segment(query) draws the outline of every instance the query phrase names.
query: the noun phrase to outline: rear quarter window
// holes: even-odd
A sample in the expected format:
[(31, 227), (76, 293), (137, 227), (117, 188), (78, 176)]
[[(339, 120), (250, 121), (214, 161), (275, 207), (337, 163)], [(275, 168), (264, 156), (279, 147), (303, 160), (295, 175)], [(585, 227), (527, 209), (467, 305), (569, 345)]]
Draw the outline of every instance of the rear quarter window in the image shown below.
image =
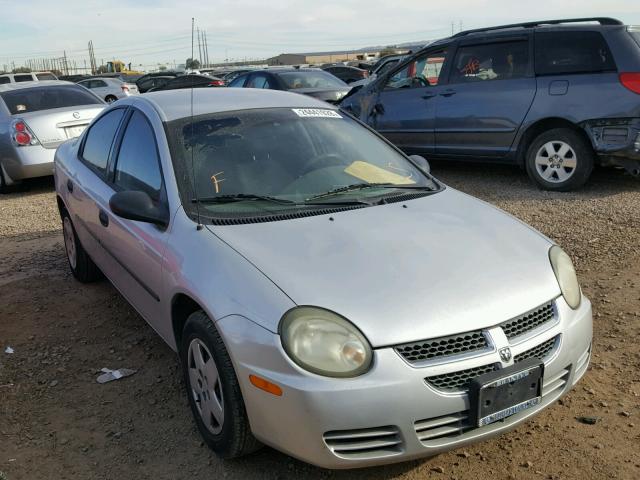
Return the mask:
[(38, 80), (57, 80), (57, 78), (51, 73), (37, 73), (36, 76)]
[(96, 104), (101, 105), (102, 101), (83, 88), (75, 85), (67, 86), (56, 86), (25, 88), (18, 90), (1, 93), (0, 96), (7, 106), (11, 114), (14, 115), (59, 108)]
[(564, 32), (535, 32), (535, 70), (537, 75), (550, 75), (580, 73), (596, 73), (616, 70), (616, 66), (609, 48), (601, 33), (594, 31), (568, 31)]

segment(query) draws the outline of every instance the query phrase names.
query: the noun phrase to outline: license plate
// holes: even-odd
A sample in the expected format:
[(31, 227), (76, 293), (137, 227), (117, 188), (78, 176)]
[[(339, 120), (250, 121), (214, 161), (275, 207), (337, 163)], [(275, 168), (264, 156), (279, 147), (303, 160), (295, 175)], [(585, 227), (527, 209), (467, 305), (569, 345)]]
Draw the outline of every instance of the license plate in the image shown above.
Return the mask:
[(510, 367), (485, 374), (476, 378), (471, 382), (470, 391), (471, 411), (474, 415), (473, 422), (480, 427), (499, 421), (540, 404), (542, 391), (542, 381), (544, 369), (544, 364), (537, 359), (531, 358)]
[(87, 125), (79, 125), (81, 126), (77, 126), (67, 127), (65, 128), (65, 132), (67, 136), (67, 138), (74, 138), (80, 136), (85, 129)]

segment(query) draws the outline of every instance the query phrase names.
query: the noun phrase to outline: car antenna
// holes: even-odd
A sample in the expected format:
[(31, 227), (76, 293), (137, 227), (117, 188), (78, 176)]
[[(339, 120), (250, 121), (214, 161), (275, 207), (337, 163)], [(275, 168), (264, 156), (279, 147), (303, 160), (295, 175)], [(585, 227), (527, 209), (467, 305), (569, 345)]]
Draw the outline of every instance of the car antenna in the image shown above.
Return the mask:
[[(191, 77), (190, 99), (191, 133), (190, 131), (191, 143), (191, 162), (193, 182), (194, 193), (196, 201), (196, 206), (197, 224), (196, 228), (198, 231), (203, 229), (203, 226), (201, 222), (199, 207), (199, 199), (197, 191), (194, 163), (194, 148), (195, 146), (193, 142), (194, 134), (194, 112), (193, 99), (194, 77)], [(192, 17), (191, 46), (191, 66), (193, 65), (194, 49), (194, 17)], [(189, 68), (189, 64), (184, 66)]]

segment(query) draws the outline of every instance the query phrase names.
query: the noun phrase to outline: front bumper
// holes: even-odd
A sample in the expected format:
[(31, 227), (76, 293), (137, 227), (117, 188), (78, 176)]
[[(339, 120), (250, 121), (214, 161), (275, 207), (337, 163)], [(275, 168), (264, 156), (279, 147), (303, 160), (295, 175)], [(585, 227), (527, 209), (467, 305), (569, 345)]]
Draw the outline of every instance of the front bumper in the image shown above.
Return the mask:
[[(232, 316), (222, 319), (217, 323), (233, 359), (253, 433), (262, 442), (308, 463), (327, 468), (355, 468), (403, 461), (430, 456), (493, 436), (516, 426), (555, 401), (568, 391), (586, 371), (589, 362), (592, 334), (591, 306), (586, 297), (577, 311), (572, 311), (560, 296), (555, 302), (558, 320), (553, 326), (511, 347), (515, 356), (553, 338), (558, 338), (555, 349), (545, 360), (542, 404), (480, 429), (470, 425), (467, 416), (470, 407), (467, 393), (444, 393), (428, 384), (424, 377), (458, 371), (500, 360), (497, 350), (475, 357), (433, 366), (417, 368), (407, 364), (393, 348), (376, 348), (373, 367), (367, 374), (351, 379), (332, 379), (315, 375), (302, 370), (290, 361), (283, 350), (278, 336), (241, 317)], [(261, 376), (281, 386), (284, 395), (277, 397), (251, 386), (249, 374)]]
[(40, 145), (31, 145), (33, 146), (17, 147), (12, 146), (10, 151), (3, 155), (1, 159), (2, 167), (5, 174), (5, 179), (8, 175), (8, 182), (18, 181), (25, 179), (53, 175), (54, 164), (55, 148), (45, 148)]

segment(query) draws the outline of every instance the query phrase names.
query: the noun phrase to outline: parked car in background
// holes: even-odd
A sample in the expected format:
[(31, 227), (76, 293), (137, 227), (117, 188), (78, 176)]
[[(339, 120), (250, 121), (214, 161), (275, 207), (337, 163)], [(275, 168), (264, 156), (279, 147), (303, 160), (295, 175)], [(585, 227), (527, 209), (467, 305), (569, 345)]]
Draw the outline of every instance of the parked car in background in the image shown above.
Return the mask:
[(145, 79), (140, 80), (136, 83), (138, 87), (139, 93), (145, 93), (153, 89), (162, 87), (177, 76), (152, 76)]
[[(70, 272), (81, 282), (96, 281), (102, 272), (180, 357), (187, 399), (197, 426), (206, 443), (224, 459), (255, 451), (262, 442), (304, 461), (327, 468), (364, 467), (431, 456), (512, 430), (568, 393), (588, 369), (592, 336), (591, 302), (582, 294), (570, 257), (548, 238), (494, 207), (444, 185), (430, 175), (424, 158), (410, 157), (336, 107), (306, 96), (267, 90), (222, 88), (145, 94), (120, 101), (97, 118), (79, 141), (64, 143), (56, 153), (56, 192)], [(526, 450), (529, 441), (515, 438), (513, 448)]]
[(88, 79), (93, 77), (91, 75), (83, 74), (75, 74), (71, 75), (63, 75), (58, 77), (58, 80), (62, 80), (71, 82), (76, 83), (82, 80)]
[(378, 76), (383, 74), (396, 65), (405, 58), (409, 57), (406, 55), (389, 55), (384, 57), (371, 67), (369, 75), (363, 79), (355, 81), (349, 85), (353, 88), (360, 87), (374, 81)]
[(137, 85), (134, 83), (127, 83), (117, 78), (110, 77), (98, 78), (95, 77), (77, 82), (77, 84), (90, 90), (92, 93), (106, 101), (107, 103), (111, 103), (119, 99), (127, 97), (131, 95), (136, 95), (139, 93)]
[(635, 176), (640, 174), (640, 35), (638, 27), (627, 27), (617, 20), (605, 18), (542, 21), (467, 31), (434, 43), (345, 99), (342, 106), (376, 129), (406, 152), (450, 159), (510, 163), (522, 166), (540, 188), (563, 191), (578, 188), (587, 181), (595, 164), (620, 166)]
[(31, 81), (52, 80), (56, 80), (58, 79), (53, 73), (49, 72), (32, 72), (28, 73), (14, 73), (0, 74), (0, 85), (3, 84), (25, 82)]
[(308, 95), (332, 103), (337, 103), (349, 92), (350, 88), (347, 84), (333, 75), (320, 69), (302, 68), (275, 68), (255, 71), (241, 75), (229, 83), (230, 88), (257, 88), (290, 91)]
[[(142, 76), (136, 80), (136, 84), (140, 93), (145, 93), (150, 89), (160, 85), (154, 85), (153, 79), (158, 78), (167, 79), (174, 78), (179, 75), (177, 72), (169, 71), (165, 71), (161, 72), (156, 72), (148, 73)], [(160, 84), (164, 82), (160, 81), (157, 83)]]
[(344, 82), (348, 84), (367, 78), (369, 76), (369, 72), (363, 69), (349, 66), (343, 66), (331, 66), (323, 68), (323, 70), (335, 76)]
[(220, 77), (225, 81), (226, 86), (227, 85), (236, 78), (241, 75), (245, 73), (247, 73), (252, 71), (255, 69), (238, 69), (229, 72)]
[(0, 85), (0, 192), (4, 193), (24, 179), (51, 175), (53, 171), (54, 150), (66, 140), (79, 136), (87, 125), (104, 107), (104, 102), (81, 87), (70, 82), (56, 81), (27, 82)]
[(198, 74), (189, 74), (185, 75), (181, 75), (167, 81), (164, 85), (151, 88), (148, 92), (189, 88), (222, 87), (226, 85), (222, 79), (208, 75)]

